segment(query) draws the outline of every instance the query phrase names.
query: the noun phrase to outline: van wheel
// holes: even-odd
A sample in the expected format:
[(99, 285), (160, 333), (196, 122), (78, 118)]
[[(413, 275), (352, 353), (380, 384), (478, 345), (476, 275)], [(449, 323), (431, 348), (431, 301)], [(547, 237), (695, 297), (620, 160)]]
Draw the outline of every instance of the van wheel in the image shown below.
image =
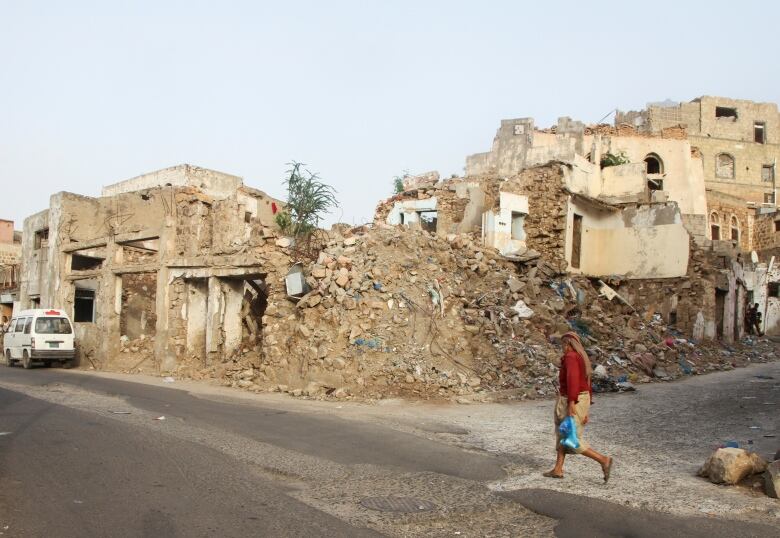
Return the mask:
[(9, 348), (9, 350), (6, 350), (5, 357), (5, 366), (10, 367), (14, 366), (14, 361), (11, 357), (11, 353)]
[(23, 354), (22, 361), (22, 365), (24, 369), (31, 369), (32, 367), (32, 362), (28, 351), (24, 349)]

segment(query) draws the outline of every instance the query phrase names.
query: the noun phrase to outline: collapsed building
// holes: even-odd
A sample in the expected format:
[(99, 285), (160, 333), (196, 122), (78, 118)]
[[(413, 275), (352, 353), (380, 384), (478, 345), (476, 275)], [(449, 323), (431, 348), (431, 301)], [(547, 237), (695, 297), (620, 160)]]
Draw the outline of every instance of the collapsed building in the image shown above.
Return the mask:
[[(714, 240), (709, 236), (708, 195), (700, 157), (679, 126), (646, 133), (634, 127), (588, 126), (563, 118), (553, 129), (537, 129), (528, 118), (502, 121), (491, 151), (468, 157), (465, 177), (441, 180), (436, 172), (406, 179), (404, 192), (378, 204), (374, 225), (318, 230), (309, 243), (283, 234), (275, 218), (285, 205), (234, 176), (185, 164), (107, 186), (97, 198), (57, 192), (48, 209), (25, 220), (20, 302), (23, 307), (50, 306), (67, 309), (75, 323), (81, 366), (113, 370), (172, 374), (196, 379), (216, 378), (226, 385), (253, 390), (280, 390), (294, 395), (379, 398), (391, 395), (422, 397), (462, 397), (491, 393), (525, 398), (549, 394), (559, 353), (555, 336), (576, 329), (600, 369), (599, 382), (611, 386), (724, 369), (772, 357), (765, 341), (742, 346), (744, 304), (758, 297), (763, 281), (780, 271), (746, 260), (739, 241)], [(736, 344), (727, 353), (712, 341), (719, 338)]]
[(228, 356), (241, 345), (243, 313), (254, 313), (256, 333), (266, 295), (264, 281), (267, 265), (262, 255), (265, 233), (282, 203), (259, 191), (245, 186), (239, 177), (183, 164), (107, 186), (97, 198), (62, 192), (52, 195), (49, 208), (25, 220), (20, 303), (25, 307), (55, 307), (67, 309), (75, 325), (81, 362), (101, 368), (126, 362), (153, 360), (161, 371), (171, 371), (190, 360), (204, 365), (211, 355)]
[(443, 234), (477, 232), (485, 245), (496, 248), (507, 260), (524, 261), (540, 255), (563, 274), (589, 276), (610, 284), (628, 302), (663, 316), (664, 321), (695, 339), (718, 338), (733, 342), (744, 334), (744, 310), (753, 293), (741, 251), (731, 242), (712, 241), (707, 234), (707, 196), (701, 159), (679, 127), (646, 134), (631, 127), (590, 126), (562, 117), (553, 129), (537, 130), (530, 118), (502, 120), (490, 152), (468, 156), (465, 177), (436, 182), (433, 174), (407, 180), (408, 190), (379, 205), (376, 219), (387, 224), (414, 226), (427, 220), (429, 229)]

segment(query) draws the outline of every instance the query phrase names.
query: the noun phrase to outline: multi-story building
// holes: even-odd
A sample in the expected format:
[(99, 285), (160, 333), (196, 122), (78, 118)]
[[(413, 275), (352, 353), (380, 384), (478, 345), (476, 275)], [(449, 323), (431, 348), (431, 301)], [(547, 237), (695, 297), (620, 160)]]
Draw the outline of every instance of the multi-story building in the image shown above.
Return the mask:
[(669, 128), (680, 127), (685, 130), (693, 152), (701, 157), (709, 207), (706, 237), (714, 240), (738, 240), (744, 250), (757, 250), (753, 237), (752, 222), (758, 208), (774, 208), (777, 195), (777, 162), (780, 155), (780, 117), (776, 103), (764, 103), (720, 97), (703, 96), (687, 103), (668, 102), (651, 104), (643, 111), (618, 112), (615, 119), (616, 125), (631, 125), (640, 132), (660, 133)]
[(21, 256), (21, 234), (14, 231), (14, 221), (0, 219), (0, 323), (11, 317), (13, 310), (13, 304), (17, 300), (19, 267)]

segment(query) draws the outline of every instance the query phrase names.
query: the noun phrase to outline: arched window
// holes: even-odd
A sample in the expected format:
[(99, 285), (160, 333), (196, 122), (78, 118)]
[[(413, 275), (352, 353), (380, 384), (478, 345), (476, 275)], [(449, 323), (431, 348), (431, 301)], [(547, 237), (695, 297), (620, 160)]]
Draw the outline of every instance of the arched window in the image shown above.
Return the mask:
[(730, 224), (731, 230), (731, 241), (739, 241), (739, 225), (737, 217), (732, 215)]
[(712, 212), (710, 216), (711, 238), (713, 240), (720, 240), (720, 220), (718, 215), (716, 212)]
[(735, 162), (734, 157), (726, 153), (721, 153), (716, 156), (715, 171), (717, 178), (733, 179), (735, 176)]
[(645, 157), (644, 161), (646, 165), (646, 174), (664, 174), (663, 160), (655, 153), (650, 153)]

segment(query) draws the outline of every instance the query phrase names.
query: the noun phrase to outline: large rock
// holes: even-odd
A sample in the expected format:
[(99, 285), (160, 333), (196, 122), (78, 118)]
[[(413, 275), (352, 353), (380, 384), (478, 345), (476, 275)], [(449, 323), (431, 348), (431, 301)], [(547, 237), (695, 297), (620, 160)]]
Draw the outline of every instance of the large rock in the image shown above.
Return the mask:
[(764, 475), (765, 483), (765, 490), (767, 495), (776, 499), (780, 498), (780, 459), (769, 464)]
[(717, 450), (712, 454), (699, 471), (699, 476), (706, 477), (712, 482), (718, 484), (727, 484), (732, 485), (751, 475), (763, 472), (767, 469), (767, 462), (759, 455), (737, 448), (722, 448)]

